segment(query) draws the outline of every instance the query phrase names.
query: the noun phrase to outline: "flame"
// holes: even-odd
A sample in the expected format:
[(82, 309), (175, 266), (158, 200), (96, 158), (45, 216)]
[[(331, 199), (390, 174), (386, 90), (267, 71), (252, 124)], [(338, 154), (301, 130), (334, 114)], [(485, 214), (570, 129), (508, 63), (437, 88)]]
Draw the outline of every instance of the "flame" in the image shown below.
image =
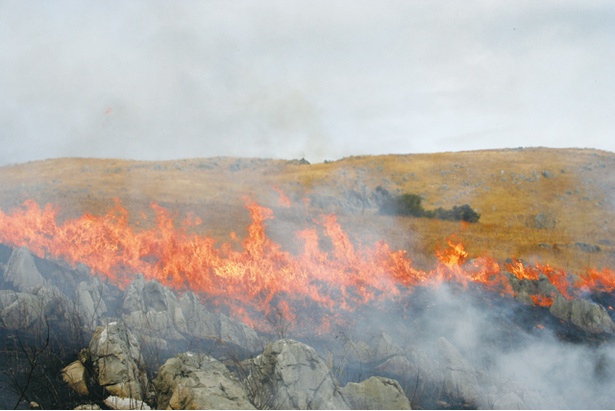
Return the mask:
[[(49, 204), (42, 208), (34, 201), (28, 201), (8, 215), (0, 210), (0, 242), (17, 247), (26, 246), (37, 256), (62, 259), (74, 265), (84, 263), (94, 272), (123, 288), (140, 272), (147, 280), (155, 280), (178, 291), (191, 290), (200, 294), (208, 301), (228, 308), (232, 314), (251, 325), (258, 325), (275, 315), (286, 321), (295, 322), (308, 308), (317, 313), (316, 323), (320, 329), (335, 321), (340, 313), (352, 311), (362, 304), (394, 302), (407, 297), (415, 286), (435, 286), (443, 282), (453, 282), (466, 287), (474, 283), (504, 295), (515, 295), (508, 276), (514, 276), (520, 280), (548, 281), (566, 298), (571, 298), (583, 289), (611, 292), (615, 287), (615, 276), (612, 270), (591, 270), (570, 280), (566, 273), (547, 265), (527, 266), (518, 259), (504, 267), (489, 257), (470, 258), (461, 241), (450, 238), (443, 248), (436, 250), (437, 264), (432, 270), (418, 269), (404, 250), (391, 250), (386, 242), (380, 241), (370, 246), (355, 246), (339, 224), (335, 215), (324, 215), (314, 220), (315, 226), (297, 232), (295, 237), (303, 243), (303, 249), (294, 255), (267, 237), (265, 222), (274, 218), (272, 210), (246, 198), (245, 205), (252, 219), (245, 238), (241, 240), (232, 232), (230, 241), (219, 244), (212, 238), (192, 233), (190, 228), (203, 223), (192, 214), (178, 225), (170, 211), (156, 204), (150, 205), (155, 214), (155, 227), (137, 230), (128, 223), (128, 212), (117, 199), (113, 208), (101, 217), (89, 214), (57, 224), (58, 209)], [(550, 306), (553, 302), (553, 295), (531, 295), (535, 305)], [(331, 243), (331, 250), (322, 250), (320, 231)]]
[(279, 197), (279, 198), (278, 202), (280, 207), (288, 208), (292, 206), (292, 202), (284, 192), (279, 187), (275, 186), (274, 185), (274, 189), (277, 193)]

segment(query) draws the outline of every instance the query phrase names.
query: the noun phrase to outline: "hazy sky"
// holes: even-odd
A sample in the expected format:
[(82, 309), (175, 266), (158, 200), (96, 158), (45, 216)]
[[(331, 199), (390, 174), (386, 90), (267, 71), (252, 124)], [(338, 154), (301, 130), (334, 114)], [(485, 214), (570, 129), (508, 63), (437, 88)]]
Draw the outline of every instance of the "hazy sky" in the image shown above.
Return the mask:
[(278, 1), (0, 1), (0, 165), (63, 156), (163, 159), (219, 156), (302, 158), (317, 161), (361, 154), (434, 152), (522, 146), (589, 147), (615, 151), (615, 1)]

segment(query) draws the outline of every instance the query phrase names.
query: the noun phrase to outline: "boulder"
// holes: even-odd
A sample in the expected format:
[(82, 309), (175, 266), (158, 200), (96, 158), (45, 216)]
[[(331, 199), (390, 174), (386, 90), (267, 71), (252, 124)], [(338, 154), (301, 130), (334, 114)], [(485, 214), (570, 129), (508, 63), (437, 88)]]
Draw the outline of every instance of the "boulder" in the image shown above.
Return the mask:
[(142, 401), (131, 398), (123, 398), (115, 396), (108, 396), (103, 402), (109, 409), (114, 410), (152, 410), (147, 404)]
[(62, 371), (62, 376), (63, 380), (71, 389), (77, 393), (82, 396), (87, 396), (90, 394), (87, 382), (88, 380), (88, 374), (86, 369), (84, 365), (81, 361), (77, 360), (66, 366)]
[(14, 249), (8, 261), (4, 276), (4, 282), (16, 290), (23, 292), (30, 292), (35, 289), (47, 285), (47, 282), (38, 270), (35, 264), (34, 259), (29, 249), (25, 246), (17, 249)]
[(109, 394), (118, 396), (123, 398), (144, 399), (147, 379), (139, 344), (135, 336), (120, 322), (111, 322), (104, 326), (97, 327), (89, 345), (89, 353), (92, 363), (95, 376), (99, 385), (105, 388)]
[(344, 409), (349, 407), (344, 401), (337, 384), (326, 365), (313, 348), (293, 340), (283, 339), (268, 345), (263, 353), (254, 359), (246, 383), (251, 402), (259, 408), (288, 409)]
[(558, 295), (551, 306), (550, 311), (552, 315), (563, 320), (568, 321), (586, 331), (592, 333), (611, 333), (615, 332), (615, 325), (604, 307), (598, 304), (582, 299), (567, 300), (564, 296)]
[(407, 410), (411, 409), (410, 403), (399, 383), (395, 380), (381, 377), (372, 377), (359, 383), (349, 383), (340, 390), (345, 401), (351, 409), (374, 410), (381, 409), (396, 410), (394, 409)]
[(454, 345), (442, 337), (438, 339), (437, 344), (441, 359), (443, 389), (445, 394), (469, 404), (476, 404), (480, 401), (479, 387), (476, 370), (465, 360)]
[(160, 367), (157, 378), (153, 381), (158, 393), (157, 401), (159, 409), (255, 409), (253, 405), (249, 402), (247, 394), (240, 382), (222, 363), (212, 357), (206, 355), (187, 352), (169, 359)]

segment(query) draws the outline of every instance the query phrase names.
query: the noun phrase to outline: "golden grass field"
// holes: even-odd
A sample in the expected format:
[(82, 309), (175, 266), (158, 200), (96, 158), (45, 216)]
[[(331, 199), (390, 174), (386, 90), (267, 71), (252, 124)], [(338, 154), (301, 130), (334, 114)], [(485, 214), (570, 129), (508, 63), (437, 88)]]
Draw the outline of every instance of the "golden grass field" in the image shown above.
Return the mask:
[[(472, 257), (488, 255), (502, 261), (512, 257), (555, 265), (570, 271), (581, 271), (588, 267), (615, 267), (615, 154), (599, 150), (533, 148), (426, 154), (363, 156), (316, 164), (306, 164), (296, 160), (214, 158), (151, 162), (111, 159), (63, 158), (0, 167), (0, 208), (7, 213), (29, 198), (41, 204), (51, 203), (59, 207), (59, 219), (73, 218), (85, 212), (101, 214), (113, 207), (113, 198), (119, 198), (130, 213), (132, 223), (142, 222), (141, 211), (153, 222), (150, 202), (156, 202), (177, 214), (178, 221), (190, 212), (204, 220), (198, 231), (221, 241), (228, 241), (231, 231), (242, 237), (250, 220), (244, 201), (249, 198), (275, 210), (276, 218), (267, 223), (270, 236), (292, 252), (299, 247), (292, 234), (297, 230), (314, 225), (313, 219), (324, 213), (336, 213), (340, 223), (355, 243), (368, 244), (383, 239), (394, 249), (405, 249), (418, 265), (426, 267), (433, 263), (435, 247), (444, 245), (451, 234), (462, 241)], [(394, 193), (413, 193), (421, 195), (426, 209), (468, 204), (481, 214), (480, 222), (472, 224), (380, 215), (376, 207), (367, 201), (378, 185)], [(292, 208), (280, 207), (277, 187), (293, 200)], [(599, 246), (600, 252), (590, 252), (575, 243)]]

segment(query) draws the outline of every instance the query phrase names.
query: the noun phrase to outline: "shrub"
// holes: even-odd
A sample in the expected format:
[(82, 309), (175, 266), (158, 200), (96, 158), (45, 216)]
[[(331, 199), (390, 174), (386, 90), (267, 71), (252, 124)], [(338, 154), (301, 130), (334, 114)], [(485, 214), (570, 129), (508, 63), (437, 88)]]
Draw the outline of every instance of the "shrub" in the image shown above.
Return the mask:
[(444, 209), (440, 207), (434, 210), (425, 210), (422, 205), (422, 199), (419, 195), (407, 193), (400, 196), (390, 196), (383, 201), (379, 210), (381, 214), (390, 215), (408, 216), (430, 218), (453, 221), (463, 221), (473, 223), (478, 222), (480, 215), (467, 204), (459, 206), (455, 206), (451, 209)]
[(381, 214), (421, 217), (425, 216), (425, 211), (422, 206), (422, 198), (415, 194), (404, 194), (400, 196), (392, 197), (383, 203), (380, 208)]

